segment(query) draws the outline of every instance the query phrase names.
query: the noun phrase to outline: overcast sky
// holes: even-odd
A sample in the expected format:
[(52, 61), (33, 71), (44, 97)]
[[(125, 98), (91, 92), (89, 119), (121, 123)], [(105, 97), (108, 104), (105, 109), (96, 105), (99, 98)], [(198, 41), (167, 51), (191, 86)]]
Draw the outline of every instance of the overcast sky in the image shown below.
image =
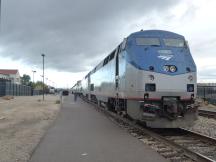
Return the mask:
[(131, 33), (143, 29), (159, 29), (172, 31), (184, 35), (189, 42), (190, 48), (198, 68), (198, 82), (216, 82), (216, 21), (216, 0), (155, 0), (136, 0), (132, 1), (122, 0), (111, 0), (107, 1), (99, 0), (81, 0), (77, 1), (73, 0), (2, 0), (1, 21), (0, 46), (0, 68), (4, 68), (19, 69), (21, 74), (27, 73), (32, 76), (32, 70), (36, 70), (35, 80), (41, 80), (41, 74), (42, 60), (41, 53), (45, 54), (46, 77), (49, 84), (57, 84), (58, 87), (71, 87), (78, 79), (82, 79), (86, 73), (92, 69), (102, 59), (110, 52), (126, 37)]

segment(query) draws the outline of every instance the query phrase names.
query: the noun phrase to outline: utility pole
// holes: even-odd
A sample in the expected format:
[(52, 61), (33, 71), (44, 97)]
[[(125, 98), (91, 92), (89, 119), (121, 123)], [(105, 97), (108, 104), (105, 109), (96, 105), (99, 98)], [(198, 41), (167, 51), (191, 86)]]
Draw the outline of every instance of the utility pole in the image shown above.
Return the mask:
[(46, 81), (45, 83), (48, 87), (48, 78), (46, 78)]
[(0, 33), (1, 31), (1, 0), (0, 1)]
[(41, 76), (41, 84), (43, 81), (43, 75), (39, 75)]
[(34, 82), (34, 73), (36, 73), (36, 71), (34, 70), (32, 70), (33, 74), (33, 84)]
[(44, 73), (44, 60), (45, 54), (41, 54), (41, 55), (43, 58), (43, 102), (44, 100), (44, 87), (45, 89), (44, 84), (44, 76), (45, 78)]

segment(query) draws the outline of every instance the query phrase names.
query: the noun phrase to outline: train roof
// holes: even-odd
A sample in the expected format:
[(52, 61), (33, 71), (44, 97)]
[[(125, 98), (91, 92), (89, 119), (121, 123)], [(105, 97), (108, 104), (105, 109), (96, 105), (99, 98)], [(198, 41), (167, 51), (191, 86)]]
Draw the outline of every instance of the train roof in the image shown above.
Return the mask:
[[(127, 38), (128, 39), (133, 38), (131, 39), (138, 37), (150, 37), (167, 38), (172, 38), (185, 39), (184, 36), (181, 35), (173, 32), (162, 30), (140, 30), (142, 31), (135, 32), (130, 34)], [(87, 77), (96, 71), (101, 67), (103, 66), (103, 61), (105, 60), (103, 60), (96, 66), (87, 74), (85, 76), (83, 79), (87, 79)], [(121, 41), (120, 45), (122, 43)], [(110, 55), (106, 56), (107, 57)]]
[(178, 34), (173, 32), (162, 30), (140, 30), (142, 31), (135, 32), (129, 35), (128, 38), (131, 37), (156, 37), (171, 38), (180, 38), (184, 39), (184, 36)]

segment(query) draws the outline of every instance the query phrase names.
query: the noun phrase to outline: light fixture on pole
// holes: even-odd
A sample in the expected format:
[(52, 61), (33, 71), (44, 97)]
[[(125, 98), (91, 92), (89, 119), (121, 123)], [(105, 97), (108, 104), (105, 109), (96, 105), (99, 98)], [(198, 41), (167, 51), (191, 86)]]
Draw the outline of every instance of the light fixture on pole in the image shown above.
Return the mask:
[(44, 76), (45, 78), (44, 73), (44, 60), (45, 54), (41, 54), (41, 55), (43, 58), (43, 102), (44, 100), (44, 87), (45, 89), (44, 84)]

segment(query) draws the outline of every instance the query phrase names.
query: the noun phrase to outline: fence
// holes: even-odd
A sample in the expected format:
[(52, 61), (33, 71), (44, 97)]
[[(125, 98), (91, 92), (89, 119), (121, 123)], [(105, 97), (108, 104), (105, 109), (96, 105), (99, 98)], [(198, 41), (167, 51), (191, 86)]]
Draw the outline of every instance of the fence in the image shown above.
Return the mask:
[(32, 94), (32, 88), (29, 86), (22, 85), (11, 83), (10, 81), (4, 80), (0, 80), (0, 96), (4, 96), (8, 95), (15, 96), (31, 96)]
[(43, 94), (43, 90), (33, 90), (32, 96), (33, 94), (34, 96), (37, 95), (42, 95)]
[(203, 100), (210, 102), (208, 103), (216, 104), (216, 86), (198, 86), (197, 89), (197, 96), (200, 98), (205, 99)]

